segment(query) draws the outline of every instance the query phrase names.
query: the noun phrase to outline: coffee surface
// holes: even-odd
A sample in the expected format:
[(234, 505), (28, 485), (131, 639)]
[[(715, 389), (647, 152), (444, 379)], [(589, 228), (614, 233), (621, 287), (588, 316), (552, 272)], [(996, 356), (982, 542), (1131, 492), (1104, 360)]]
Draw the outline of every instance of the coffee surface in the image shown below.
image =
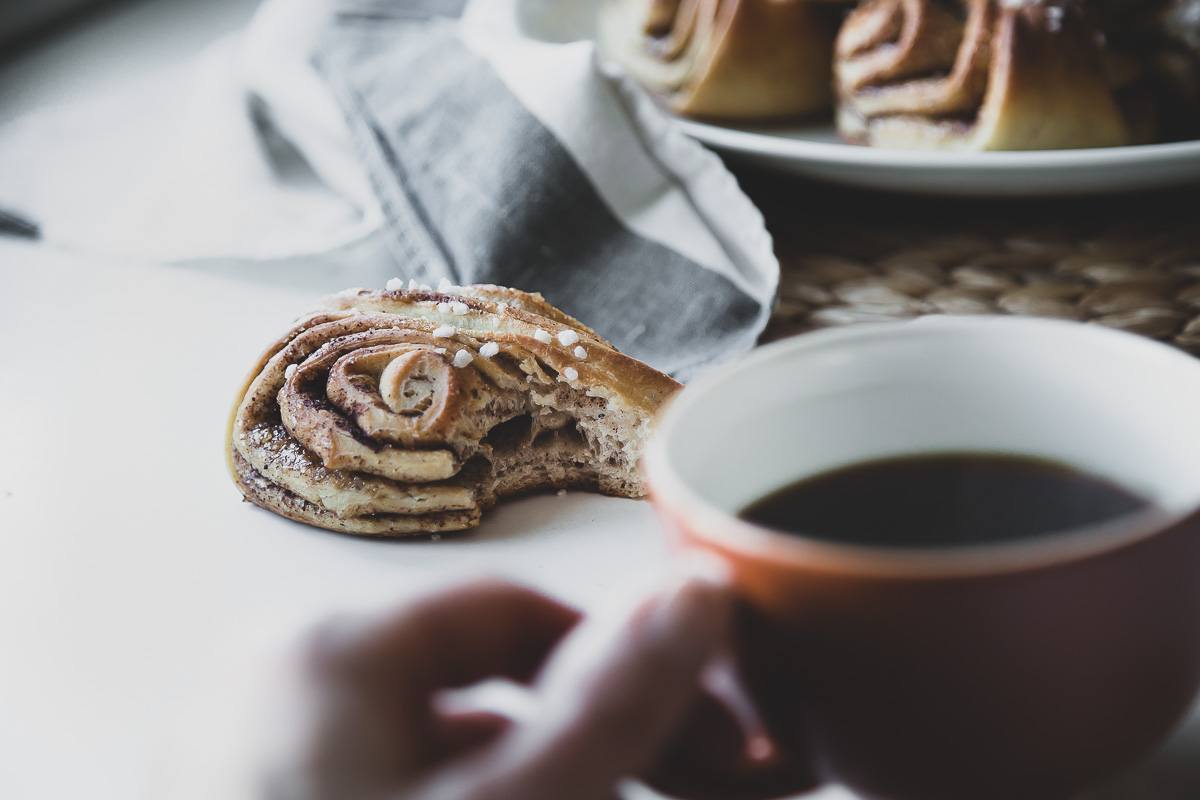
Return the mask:
[(1121, 486), (1068, 465), (1033, 457), (984, 453), (948, 453), (891, 458), (860, 463), (802, 479), (773, 492), (746, 507), (738, 516), (757, 524), (798, 535), (842, 543), (889, 546), (935, 547), (1001, 542), (1035, 537), (1112, 519), (1147, 507), (1150, 501)]

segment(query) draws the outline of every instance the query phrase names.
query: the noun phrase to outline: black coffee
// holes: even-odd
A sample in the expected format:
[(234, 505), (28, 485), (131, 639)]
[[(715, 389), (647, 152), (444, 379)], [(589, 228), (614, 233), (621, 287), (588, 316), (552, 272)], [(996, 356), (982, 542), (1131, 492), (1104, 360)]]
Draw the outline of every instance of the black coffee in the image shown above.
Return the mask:
[(948, 546), (1005, 541), (1033, 537), (1111, 519), (1147, 507), (1148, 500), (1114, 483), (1063, 464), (1033, 457), (967, 453), (898, 457), (862, 463), (819, 474), (784, 487), (749, 505), (739, 516), (748, 521), (787, 532), (844, 543), (891, 546)]

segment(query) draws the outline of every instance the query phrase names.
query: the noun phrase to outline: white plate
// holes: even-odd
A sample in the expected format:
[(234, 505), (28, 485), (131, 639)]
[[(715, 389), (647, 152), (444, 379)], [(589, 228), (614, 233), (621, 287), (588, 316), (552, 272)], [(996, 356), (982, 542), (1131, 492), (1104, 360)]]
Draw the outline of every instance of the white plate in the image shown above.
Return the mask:
[(775, 170), (852, 186), (926, 194), (973, 196), (1023, 196), (1085, 194), (1160, 188), (1200, 181), (1200, 141), (1108, 148), (1043, 151), (965, 153), (931, 152), (855, 146), (840, 142), (831, 124), (819, 123), (767, 126), (723, 125), (680, 119), (680, 123), (689, 136), (732, 156)]

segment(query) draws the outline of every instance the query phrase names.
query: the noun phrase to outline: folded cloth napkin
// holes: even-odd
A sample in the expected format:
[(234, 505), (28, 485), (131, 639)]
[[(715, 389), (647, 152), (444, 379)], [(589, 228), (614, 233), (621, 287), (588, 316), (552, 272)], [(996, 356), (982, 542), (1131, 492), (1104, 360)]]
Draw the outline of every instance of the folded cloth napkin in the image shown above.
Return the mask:
[(751, 347), (768, 318), (779, 272), (761, 216), (717, 158), (683, 136), (656, 105), (613, 67), (599, 63), (590, 39), (592, 2), (569, 0), (271, 0), (243, 35), (210, 49), (196, 64), (121, 93), (15, 122), (0, 133), (0, 208), (59, 244), (165, 261), (327, 258), (364, 265), (348, 272), (361, 283), (377, 282), (381, 270), (425, 284), (492, 282), (536, 291), (612, 339), (622, 349), (678, 376)]

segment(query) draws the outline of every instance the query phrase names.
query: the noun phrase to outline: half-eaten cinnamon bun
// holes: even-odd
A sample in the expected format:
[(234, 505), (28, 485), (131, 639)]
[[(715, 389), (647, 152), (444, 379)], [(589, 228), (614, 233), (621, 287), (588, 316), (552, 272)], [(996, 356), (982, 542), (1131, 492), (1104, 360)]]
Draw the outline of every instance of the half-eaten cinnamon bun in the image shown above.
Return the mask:
[(238, 398), (226, 443), (233, 478), (246, 499), (290, 519), (346, 533), (395, 536), (463, 530), (478, 525), (482, 511), (506, 496), (548, 489), (581, 488), (624, 497), (643, 496), (637, 464), (656, 409), (680, 387), (673, 379), (621, 353), (587, 327), (551, 306), (539, 295), (491, 286), (470, 286), (446, 290), (346, 291), (334, 297), (327, 308), (302, 318), (264, 353)]

